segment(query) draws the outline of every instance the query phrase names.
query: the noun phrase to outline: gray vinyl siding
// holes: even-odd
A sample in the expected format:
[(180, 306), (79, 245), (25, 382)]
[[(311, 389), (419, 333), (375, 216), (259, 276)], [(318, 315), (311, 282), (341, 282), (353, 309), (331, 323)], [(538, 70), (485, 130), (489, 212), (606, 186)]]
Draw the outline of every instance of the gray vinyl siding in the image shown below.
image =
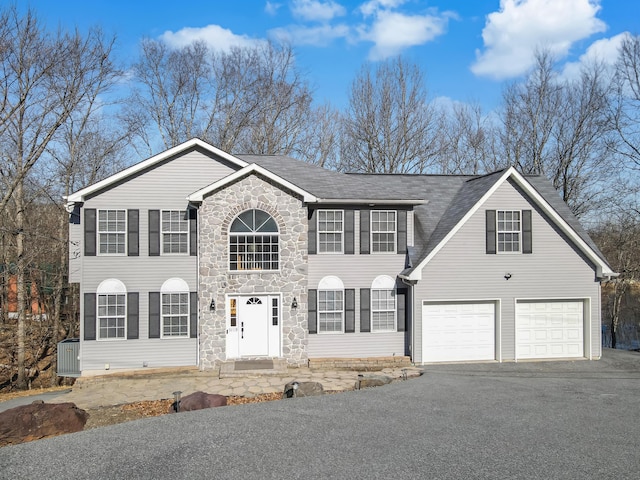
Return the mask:
[(415, 245), (414, 240), (414, 213), (412, 210), (408, 210), (410, 211), (407, 211), (407, 247), (411, 247)]
[(81, 282), (83, 257), (82, 252), (83, 228), (83, 224), (73, 224), (69, 223), (69, 283), (77, 283)]
[[(422, 338), (421, 318), (423, 301), (458, 300), (498, 300), (500, 309), (498, 313), (500, 330), (497, 329), (496, 354), (503, 361), (515, 360), (515, 306), (518, 299), (582, 299), (590, 301), (591, 332), (589, 336), (585, 328), (585, 342), (590, 336), (591, 344), (585, 346), (585, 356), (596, 358), (601, 356), (600, 331), (600, 286), (595, 277), (595, 267), (570, 245), (562, 234), (509, 183), (505, 183), (485, 202), (423, 269), (422, 278), (414, 288), (414, 319), (416, 327), (414, 345), (414, 362), (422, 362), (421, 342)], [(505, 210), (532, 209), (533, 254), (485, 254), (485, 213), (486, 209)], [(504, 277), (506, 273), (512, 274), (508, 281)]]
[[(310, 358), (335, 357), (351, 358), (405, 355), (405, 338), (406, 332), (382, 332), (360, 333), (360, 297), (359, 290), (363, 288), (370, 288), (373, 281), (378, 275), (387, 275), (395, 279), (404, 266), (405, 255), (395, 254), (358, 254), (360, 248), (356, 247), (356, 255), (343, 255), (335, 254), (309, 255), (309, 288), (316, 289), (321, 279), (330, 275), (336, 276), (341, 279), (346, 290), (352, 288), (356, 290), (355, 301), (355, 333), (333, 334), (310, 334), (308, 342), (308, 354)], [(359, 218), (356, 214), (356, 224)], [(359, 232), (358, 226), (355, 232)]]
[[(193, 192), (226, 176), (235, 171), (228, 164), (197, 150), (193, 150), (159, 165), (154, 168), (85, 200), (83, 208), (108, 209), (139, 209), (139, 256), (99, 255), (82, 258), (81, 274), (76, 274), (75, 278), (81, 282), (81, 293), (95, 293), (98, 286), (104, 279), (115, 278), (124, 283), (128, 292), (139, 292), (139, 339), (133, 340), (83, 341), (81, 345), (82, 370), (103, 370), (107, 362), (111, 369), (124, 368), (141, 368), (145, 361), (150, 366), (174, 366), (197, 365), (197, 338), (179, 339), (148, 339), (148, 292), (159, 291), (166, 280), (176, 277), (184, 280), (192, 293), (198, 290), (197, 257), (188, 254), (149, 257), (148, 227), (148, 210), (186, 210), (188, 204), (186, 197)], [(83, 252), (82, 237), (82, 224), (79, 233), (69, 230), (80, 244), (78, 248)], [(81, 319), (84, 314), (84, 305), (81, 304)]]

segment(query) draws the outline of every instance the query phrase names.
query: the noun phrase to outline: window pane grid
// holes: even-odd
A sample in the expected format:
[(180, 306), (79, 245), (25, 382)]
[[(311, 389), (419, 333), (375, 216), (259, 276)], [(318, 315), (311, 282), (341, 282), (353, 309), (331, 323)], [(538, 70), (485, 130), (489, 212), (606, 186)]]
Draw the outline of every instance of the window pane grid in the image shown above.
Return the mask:
[(125, 254), (126, 219), (126, 210), (98, 210), (98, 228), (99, 250), (100, 254)]
[(230, 270), (277, 270), (279, 259), (279, 237), (276, 235), (230, 235)]
[(181, 253), (183, 254), (188, 252), (188, 242), (189, 222), (187, 218), (186, 211), (176, 210), (170, 210), (166, 211), (162, 211), (162, 222), (163, 253)]
[(371, 232), (372, 252), (395, 252), (396, 236), (396, 211), (371, 211)]
[(395, 313), (396, 309), (395, 294), (395, 290), (371, 290), (372, 326), (372, 331), (395, 331)]
[(342, 253), (343, 231), (344, 226), (343, 219), (343, 210), (318, 210), (318, 238), (319, 252), (324, 253)]
[(99, 338), (103, 339), (116, 338), (125, 338), (125, 322), (126, 302), (124, 294), (98, 295), (98, 320)]
[(189, 317), (189, 293), (169, 293), (167, 294), (162, 294), (162, 331), (163, 337), (187, 337), (189, 333), (188, 329)]
[(319, 332), (343, 332), (343, 326), (344, 296), (342, 291), (326, 291), (322, 290), (318, 292), (318, 305), (319, 319), (318, 326)]
[(497, 234), (498, 252), (520, 252), (521, 222), (520, 211), (497, 211)]

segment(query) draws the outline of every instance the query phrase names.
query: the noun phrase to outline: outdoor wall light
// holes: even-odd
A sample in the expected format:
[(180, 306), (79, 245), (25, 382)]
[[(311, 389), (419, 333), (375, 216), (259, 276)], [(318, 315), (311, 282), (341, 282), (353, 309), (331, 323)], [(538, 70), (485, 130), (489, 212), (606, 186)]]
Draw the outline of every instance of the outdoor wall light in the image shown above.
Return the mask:
[(216, 308), (215, 300), (213, 297), (209, 306), (209, 308), (211, 312), (215, 312)]
[(298, 308), (298, 304), (296, 299), (294, 296), (291, 306), (292, 309), (296, 309)]
[(506, 273), (504, 276), (504, 277), (507, 281), (513, 276), (509, 273)]

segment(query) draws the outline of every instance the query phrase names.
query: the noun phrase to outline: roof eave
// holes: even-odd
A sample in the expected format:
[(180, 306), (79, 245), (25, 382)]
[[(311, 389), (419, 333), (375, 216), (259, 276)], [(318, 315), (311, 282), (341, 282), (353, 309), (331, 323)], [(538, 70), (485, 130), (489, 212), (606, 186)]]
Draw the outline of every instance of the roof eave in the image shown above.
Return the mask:
[(334, 204), (339, 205), (356, 204), (360, 205), (360, 204), (372, 206), (379, 205), (420, 205), (429, 204), (428, 200), (422, 199), (416, 199), (412, 200), (408, 199), (374, 199), (358, 198), (354, 199), (336, 198), (319, 198), (313, 203), (322, 204)]

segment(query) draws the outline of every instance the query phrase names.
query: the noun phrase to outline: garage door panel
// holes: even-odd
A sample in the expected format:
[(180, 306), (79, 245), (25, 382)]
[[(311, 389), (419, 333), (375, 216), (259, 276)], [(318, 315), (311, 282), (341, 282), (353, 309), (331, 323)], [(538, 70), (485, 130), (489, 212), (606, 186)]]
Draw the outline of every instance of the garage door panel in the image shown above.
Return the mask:
[(424, 304), (422, 313), (423, 325), (423, 362), (461, 361), (488, 360), (495, 358), (495, 303), (491, 302), (479, 303), (454, 303)]
[(583, 312), (584, 306), (582, 301), (525, 301), (517, 303), (516, 312), (516, 344), (517, 358), (521, 359), (577, 357), (582, 357), (584, 351)]

